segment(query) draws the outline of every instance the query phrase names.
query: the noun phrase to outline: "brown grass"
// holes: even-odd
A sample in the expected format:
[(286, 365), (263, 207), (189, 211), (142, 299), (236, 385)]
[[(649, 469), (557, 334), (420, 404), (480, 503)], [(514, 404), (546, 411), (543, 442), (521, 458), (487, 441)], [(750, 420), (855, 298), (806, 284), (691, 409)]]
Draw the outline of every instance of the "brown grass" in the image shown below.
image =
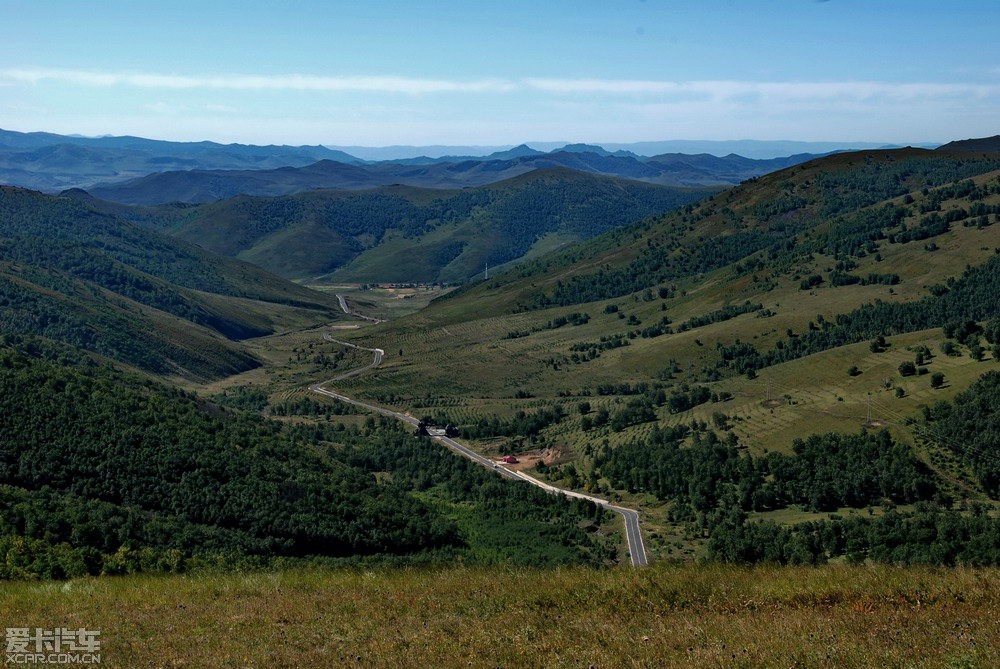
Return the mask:
[(77, 626), (102, 628), (104, 666), (529, 667), (1000, 667), (1000, 570), (851, 567), (798, 568), (658, 565), (647, 570), (418, 569), (293, 571), (280, 573), (100, 578), (61, 583), (16, 583), (0, 586), (0, 612), (6, 626)]

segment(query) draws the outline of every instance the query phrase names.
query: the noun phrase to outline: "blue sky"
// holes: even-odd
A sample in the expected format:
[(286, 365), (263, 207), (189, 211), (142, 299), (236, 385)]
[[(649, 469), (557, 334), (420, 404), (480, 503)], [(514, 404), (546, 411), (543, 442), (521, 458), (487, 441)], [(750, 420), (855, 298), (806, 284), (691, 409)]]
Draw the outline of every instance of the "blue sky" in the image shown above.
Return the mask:
[(1000, 1), (941, 2), (877, 0), (745, 0), (676, 2), (652, 0), (457, 2), (182, 1), (104, 0), (95, 3), (0, 0), (0, 128), (89, 134), (130, 134), (169, 139), (305, 144), (503, 144), (549, 140), (620, 142), (671, 139), (792, 139), (913, 143), (1000, 134)]

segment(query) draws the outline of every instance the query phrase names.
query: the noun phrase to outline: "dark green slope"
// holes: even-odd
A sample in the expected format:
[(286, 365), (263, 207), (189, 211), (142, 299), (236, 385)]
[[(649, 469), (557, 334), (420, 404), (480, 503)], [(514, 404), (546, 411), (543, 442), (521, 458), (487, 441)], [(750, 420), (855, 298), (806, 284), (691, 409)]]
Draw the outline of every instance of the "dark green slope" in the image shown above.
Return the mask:
[[(0, 345), (0, 566), (0, 579), (58, 578), (143, 571), (179, 571), (198, 566), (260, 566), (376, 556), (383, 560), (408, 556), (453, 561), (458, 554), (471, 561), (537, 564), (601, 562), (607, 551), (582, 527), (600, 519), (601, 511), (590, 503), (553, 496), (528, 485), (509, 482), (387, 421), (370, 421), (364, 426), (283, 424), (249, 412), (230, 411), (187, 393), (77, 357), (67, 347), (26, 345), (17, 349)], [(391, 473), (391, 483), (381, 483), (374, 473)]]
[(243, 258), (278, 274), (290, 278), (315, 277), (333, 273), (338, 280), (373, 281), (462, 281), (480, 272), (487, 262), (493, 267), (520, 259), (527, 253), (587, 239), (612, 229), (696, 200), (715, 190), (672, 188), (558, 168), (537, 171), (487, 186), (451, 191), (392, 186), (366, 191), (320, 190), (273, 198), (244, 196), (196, 207), (177, 205), (128, 209), (112, 203), (93, 201), (95, 206), (124, 215), (143, 225), (159, 227), (217, 253)]
[(156, 373), (210, 377), (234, 373), (258, 365), (256, 360), (233, 344), (237, 340), (272, 333), (273, 325), (245, 305), (257, 302), (326, 314), (331, 309), (326, 297), (280, 279), (252, 265), (219, 256), (101, 212), (79, 201), (6, 187), (0, 189), (0, 333), (43, 336), (63, 341)]

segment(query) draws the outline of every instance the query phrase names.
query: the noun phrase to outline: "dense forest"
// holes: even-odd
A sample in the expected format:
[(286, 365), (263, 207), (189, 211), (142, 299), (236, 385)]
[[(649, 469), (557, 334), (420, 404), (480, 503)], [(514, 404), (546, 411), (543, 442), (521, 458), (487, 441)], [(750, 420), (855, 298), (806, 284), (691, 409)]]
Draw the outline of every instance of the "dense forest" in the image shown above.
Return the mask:
[(281, 281), (253, 266), (213, 255), (180, 240), (153, 232), (104, 213), (76, 200), (7, 187), (0, 187), (0, 240), (4, 242), (2, 259), (42, 267), (57, 269), (158, 308), (168, 302), (156, 296), (166, 283), (213, 293), (307, 306), (319, 306), (319, 295), (290, 283)]
[(673, 503), (671, 514), (680, 521), (697, 518), (720, 506), (733, 506), (749, 511), (768, 511), (796, 505), (815, 511), (829, 511), (844, 507), (861, 508), (887, 500), (901, 504), (931, 499), (936, 489), (933, 478), (925, 466), (914, 458), (909, 447), (894, 442), (886, 431), (854, 435), (828, 434), (795, 441), (792, 455), (773, 453), (760, 457), (745, 454), (738, 448), (734, 436), (721, 440), (714, 431), (680, 427), (656, 429), (647, 440), (628, 443), (617, 448), (600, 450), (595, 457), (595, 468), (615, 485), (634, 492), (646, 491)]
[(833, 557), (843, 556), (850, 562), (874, 561), (896, 564), (965, 565), (994, 566), (1000, 564), (1000, 520), (990, 514), (987, 506), (975, 503), (966, 511), (951, 509), (938, 504), (921, 502), (911, 512), (890, 509), (881, 515), (839, 517), (789, 526), (767, 521), (747, 521), (745, 514), (736, 509), (719, 513), (713, 523), (708, 542), (710, 555), (715, 559), (731, 562), (773, 562), (785, 564), (820, 564)]
[(1000, 499), (1000, 371), (990, 371), (985, 374), (966, 391), (958, 395), (953, 402), (939, 402), (926, 409), (923, 417), (928, 437), (950, 450), (970, 467), (979, 484), (993, 499)]
[[(373, 421), (355, 430), (339, 425), (287, 426), (244, 411), (233, 413), (221, 411), (190, 394), (71, 357), (64, 349), (22, 345), (19, 350), (0, 349), (0, 577), (55, 577), (143, 570), (180, 570), (199, 564), (266, 564), (278, 560), (350, 559), (365, 556), (467, 555), (495, 561), (572, 562), (605, 560), (608, 552), (578, 529), (581, 521), (598, 522), (597, 508), (548, 496), (523, 484), (485, 480), (487, 473), (392, 426)], [(518, 537), (506, 554), (496, 547), (511, 537)], [(462, 509), (462, 514), (441, 508), (443, 501)], [(381, 482), (373, 473), (385, 471), (390, 479)], [(393, 453), (393, 461), (376, 461)]]

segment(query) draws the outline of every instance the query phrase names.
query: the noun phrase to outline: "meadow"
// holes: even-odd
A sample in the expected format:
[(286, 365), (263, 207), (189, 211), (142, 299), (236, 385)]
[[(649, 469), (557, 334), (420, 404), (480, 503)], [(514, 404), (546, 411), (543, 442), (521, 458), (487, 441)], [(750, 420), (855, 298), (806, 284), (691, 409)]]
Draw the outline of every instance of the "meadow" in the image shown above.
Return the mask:
[(746, 567), (660, 564), (647, 569), (420, 568), (328, 570), (94, 578), (59, 582), (0, 584), (0, 605), (6, 624), (100, 628), (103, 666), (219, 667), (274, 666), (377, 667), (422, 666), (527, 667), (996, 667), (1000, 662), (1000, 573), (995, 569), (953, 569), (831, 566), (819, 568)]

